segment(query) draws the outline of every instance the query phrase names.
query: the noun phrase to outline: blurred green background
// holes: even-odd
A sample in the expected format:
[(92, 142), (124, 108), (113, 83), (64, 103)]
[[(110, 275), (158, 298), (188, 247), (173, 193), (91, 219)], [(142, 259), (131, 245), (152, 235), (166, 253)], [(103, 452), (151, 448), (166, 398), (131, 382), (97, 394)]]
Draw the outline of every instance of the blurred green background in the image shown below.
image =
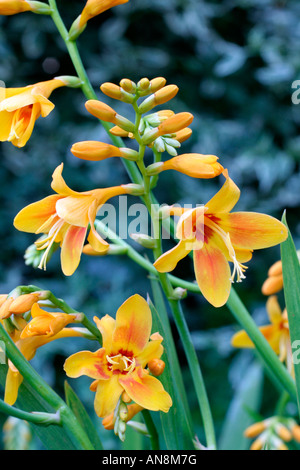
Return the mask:
[[(117, 7), (92, 20), (79, 41), (79, 47), (90, 78), (100, 98), (125, 114), (129, 110), (125, 104), (113, 102), (99, 92), (99, 85), (106, 81), (118, 82), (125, 77), (137, 81), (143, 77), (163, 76), (180, 88), (178, 95), (168, 106), (176, 112), (189, 111), (195, 115), (192, 138), (182, 145), (182, 151), (217, 155), (241, 190), (241, 198), (235, 210), (263, 211), (280, 219), (284, 208), (296, 243), (299, 248), (300, 226), (298, 218), (300, 199), (300, 176), (299, 169), (300, 147), (300, 106), (291, 104), (292, 82), (300, 78), (300, 3), (296, 0), (225, 0), (221, 2), (205, 0), (131, 0), (128, 4)], [(60, 268), (58, 253), (54, 255), (45, 272), (25, 266), (23, 258), (25, 248), (36, 240), (34, 236), (18, 232), (12, 227), (13, 218), (22, 207), (50, 194), (51, 173), (60, 162), (65, 163), (64, 176), (71, 188), (81, 191), (129, 182), (126, 172), (118, 158), (96, 163), (78, 160), (70, 152), (71, 144), (81, 140), (109, 140), (104, 131), (85, 110), (83, 97), (80, 90), (59, 89), (51, 97), (56, 106), (49, 117), (38, 121), (31, 139), (23, 150), (6, 143), (1, 144), (0, 263), (0, 293), (7, 293), (19, 284), (34, 284), (50, 289), (76, 309), (84, 311), (89, 317), (113, 314), (124, 300), (136, 292), (145, 296), (151, 290), (146, 273), (128, 259), (111, 257), (93, 258), (83, 257), (79, 268), (71, 278), (64, 278)], [(230, 347), (230, 338), (238, 328), (226, 307), (215, 309), (199, 296), (189, 295), (184, 302), (185, 313), (202, 366), (218, 434), (224, 447), (249, 445), (243, 440), (229, 443), (233, 428), (222, 428), (226, 415), (230, 424), (239, 423), (241, 433), (245, 422), (251, 421), (240, 397), (250, 393), (249, 408), (267, 416), (273, 413), (279, 393), (262, 374), (252, 351), (236, 352)], [(60, 75), (74, 74), (71, 62), (50, 18), (28, 13), (0, 19), (0, 79), (9, 87), (23, 86)], [(161, 203), (205, 203), (220, 187), (224, 180), (195, 180), (174, 172), (165, 172), (155, 193)], [(279, 247), (255, 253), (244, 282), (235, 287), (258, 324), (266, 323), (265, 299), (260, 290), (270, 265), (280, 257)], [(90, 346), (85, 340), (67, 340), (43, 347), (32, 362), (47, 381), (62, 395), (65, 376), (61, 368), (67, 355)], [(202, 440), (203, 431), (195, 397), (181, 344), (174, 328), (176, 342), (198, 435)], [(85, 3), (77, 0), (57, 2), (69, 27)], [(72, 384), (93, 416), (93, 395), (88, 388), (89, 381), (81, 379)], [(185, 258), (173, 274), (193, 280), (192, 263)], [(118, 445), (112, 433), (102, 432), (99, 419), (97, 424), (108, 448)]]

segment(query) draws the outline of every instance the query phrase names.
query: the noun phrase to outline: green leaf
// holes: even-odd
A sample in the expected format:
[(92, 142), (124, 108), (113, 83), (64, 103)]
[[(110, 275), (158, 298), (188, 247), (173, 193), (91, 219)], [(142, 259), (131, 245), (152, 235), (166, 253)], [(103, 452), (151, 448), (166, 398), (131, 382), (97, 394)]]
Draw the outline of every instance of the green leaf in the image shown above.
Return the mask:
[(219, 443), (219, 450), (247, 450), (249, 447), (249, 439), (245, 438), (243, 434), (246, 428), (250, 426), (253, 421), (252, 414), (258, 412), (261, 403), (263, 383), (263, 375), (261, 366), (255, 362), (247, 371), (243, 378), (231, 402), (222, 430)]
[(151, 283), (153, 291), (156, 306), (149, 300), (153, 321), (153, 332), (158, 331), (163, 337), (164, 353), (162, 357), (166, 365), (163, 373), (159, 378), (165, 388), (172, 397), (173, 404), (168, 413), (160, 412), (163, 433), (167, 449), (170, 450), (189, 450), (194, 449), (193, 441), (194, 435), (191, 418), (189, 411), (181, 372), (167, 313), (160, 287), (156, 280), (151, 279)]
[[(44, 446), (48, 450), (76, 450), (76, 448), (73, 444), (63, 428), (58, 425), (51, 425), (47, 427), (43, 427), (32, 424), (32, 428)], [(16, 405), (19, 408), (29, 412), (35, 411), (46, 412), (53, 412), (53, 409), (24, 381), (19, 390), (18, 399)], [(3, 365), (0, 365), (0, 385), (5, 386), (6, 375), (7, 371), (7, 366)]]
[(65, 381), (65, 394), (66, 402), (73, 412), (81, 426), (85, 431), (91, 442), (95, 450), (103, 450), (103, 446), (91, 419), (83, 405), (81, 401), (67, 381)]
[[(281, 252), (283, 275), (285, 300), (288, 317), (292, 350), (296, 349), (293, 354), (293, 360), (295, 375), (297, 398), (299, 414), (300, 414), (300, 361), (298, 357), (299, 356), (300, 338), (300, 267), (296, 249), (290, 232), (288, 229), (288, 238), (281, 246)], [(286, 220), (285, 213), (282, 218), (282, 222), (288, 227)]]

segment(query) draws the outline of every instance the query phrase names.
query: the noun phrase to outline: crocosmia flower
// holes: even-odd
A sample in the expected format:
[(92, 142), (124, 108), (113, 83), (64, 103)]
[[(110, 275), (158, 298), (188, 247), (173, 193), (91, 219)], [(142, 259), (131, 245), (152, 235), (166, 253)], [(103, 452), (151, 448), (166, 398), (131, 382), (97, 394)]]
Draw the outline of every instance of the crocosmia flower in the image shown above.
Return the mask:
[[(238, 201), (241, 193), (238, 188), (225, 171), (226, 182), (218, 193), (204, 206), (192, 209), (175, 208), (170, 210), (170, 214), (180, 215), (176, 235), (179, 240), (178, 245), (158, 258), (154, 265), (159, 272), (168, 272), (173, 270), (179, 261), (193, 251), (195, 275), (200, 289), (205, 298), (216, 307), (220, 307), (226, 303), (230, 293), (231, 284), (236, 279), (239, 283), (245, 276), (246, 265), (242, 264), (251, 259), (253, 250), (274, 246), (284, 241), (287, 237), (287, 229), (281, 222), (274, 218), (265, 214), (246, 212), (230, 212)], [(232, 274), (229, 263), (233, 264)]]
[(62, 176), (63, 164), (56, 168), (53, 174), (52, 188), (57, 194), (49, 196), (41, 200), (26, 207), (17, 214), (14, 221), (14, 225), (18, 230), (38, 234), (47, 234), (47, 238), (43, 237), (35, 242), (39, 250), (45, 250), (40, 263), (40, 268), (46, 269), (47, 257), (54, 242), (60, 244), (61, 248), (61, 261), (62, 269), (65, 275), (72, 275), (77, 268), (79, 264), (83, 247), (90, 223), (90, 231), (88, 237), (88, 241), (94, 250), (101, 253), (106, 252), (109, 248), (108, 243), (102, 239), (95, 229), (94, 223), (98, 209), (109, 199), (114, 196), (128, 193), (126, 185), (93, 190), (85, 192), (78, 192), (74, 191), (67, 186)]
[(48, 99), (54, 89), (67, 85), (64, 81), (59, 79), (51, 80), (20, 88), (6, 88), (0, 87), (0, 142), (8, 141), (17, 147), (24, 147), (31, 136), (36, 121), (40, 116), (45, 117), (54, 109), (54, 104)]
[(80, 16), (80, 20), (79, 24), (81, 28), (82, 27), (92, 18), (100, 14), (109, 9), (114, 7), (128, 2), (130, 0), (88, 0)]
[(146, 367), (151, 360), (162, 357), (163, 349), (161, 343), (163, 338), (157, 333), (151, 334), (152, 322), (151, 311), (146, 301), (140, 295), (134, 295), (124, 302), (117, 312), (115, 320), (107, 315), (100, 319), (94, 319), (103, 336), (103, 347), (96, 352), (84, 351), (74, 354), (67, 359), (64, 366), (66, 373), (69, 377), (75, 378), (85, 375), (95, 380), (91, 388), (96, 391), (95, 402), (95, 411), (99, 417), (105, 417), (114, 411), (121, 396), (125, 391), (132, 401), (142, 407), (150, 410), (167, 412), (172, 404), (171, 398), (159, 380), (151, 375)]

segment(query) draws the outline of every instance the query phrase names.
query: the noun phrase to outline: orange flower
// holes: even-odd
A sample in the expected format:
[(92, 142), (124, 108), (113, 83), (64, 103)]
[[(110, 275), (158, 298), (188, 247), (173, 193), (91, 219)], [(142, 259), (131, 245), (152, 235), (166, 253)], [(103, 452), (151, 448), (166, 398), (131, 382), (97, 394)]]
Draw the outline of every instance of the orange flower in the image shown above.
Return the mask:
[(80, 16), (80, 27), (82, 27), (92, 18), (99, 15), (100, 14), (109, 9), (119, 5), (127, 3), (130, 0), (88, 0)]
[[(27, 327), (27, 323), (22, 317), (17, 317), (18, 326), (19, 330), (15, 330), (10, 335), (12, 339), (25, 358), (29, 361), (34, 357), (38, 348), (48, 343), (57, 339), (69, 337), (80, 337), (83, 335), (78, 331), (71, 328), (65, 328), (61, 329), (54, 335), (49, 335), (35, 336), (22, 338), (22, 332)], [(7, 404), (12, 405), (17, 401), (19, 387), (24, 379), (18, 370), (11, 361), (7, 361), (9, 366), (6, 378), (5, 391), (5, 395), (4, 399)]]
[(163, 352), (162, 337), (157, 333), (150, 336), (152, 325), (151, 311), (146, 301), (140, 295), (134, 295), (124, 302), (117, 312), (115, 320), (107, 315), (101, 319), (94, 319), (103, 336), (103, 347), (96, 352), (84, 351), (74, 354), (67, 359), (64, 366), (66, 373), (69, 377), (75, 378), (85, 375), (95, 380), (93, 387), (96, 391), (95, 404), (95, 411), (99, 417), (106, 417), (114, 411), (121, 395), (125, 391), (132, 401), (144, 408), (155, 411), (159, 410), (167, 412), (172, 404), (171, 398), (165, 390), (159, 380), (151, 376), (145, 368), (148, 362), (156, 358), (160, 358)]
[(93, 190), (81, 193), (71, 190), (66, 184), (62, 176), (63, 164), (56, 168), (53, 174), (52, 189), (58, 194), (49, 196), (41, 200), (26, 207), (18, 213), (14, 221), (14, 226), (19, 230), (38, 234), (43, 233), (49, 236), (36, 241), (39, 250), (45, 250), (39, 267), (46, 269), (47, 257), (53, 243), (60, 243), (61, 247), (61, 263), (64, 274), (68, 276), (73, 274), (79, 264), (84, 243), (88, 229), (90, 223), (90, 229), (88, 240), (93, 249), (101, 253), (106, 252), (109, 247), (108, 243), (102, 239), (95, 229), (94, 223), (98, 209), (111, 197), (123, 194), (127, 194), (129, 190), (126, 185), (114, 187)]
[(32, 10), (32, 8), (29, 1), (23, 0), (0, 0), (0, 15), (12, 15), (23, 12)]
[(69, 324), (75, 322), (77, 318), (77, 314), (68, 314), (60, 312), (51, 312), (51, 313), (41, 309), (39, 305), (36, 303), (32, 306), (31, 313), (32, 319), (22, 331), (20, 338), (22, 339), (35, 336), (43, 336), (50, 337), (55, 335), (61, 331), (65, 327)]
[(14, 146), (21, 147), (25, 146), (31, 135), (36, 121), (40, 116), (45, 117), (54, 109), (54, 104), (48, 99), (53, 90), (66, 85), (64, 81), (59, 78), (21, 88), (0, 88), (0, 141), (10, 141)]
[[(276, 296), (270, 296), (267, 301), (266, 307), (270, 323), (270, 324), (259, 328), (264, 337), (266, 338), (272, 348), (279, 357), (282, 362), (286, 361), (288, 369), (292, 374), (293, 369), (292, 358), (292, 354), (290, 340), (289, 327), (287, 315), (287, 311), (282, 312)], [(251, 348), (255, 347), (245, 331), (243, 330), (236, 333), (233, 337), (231, 342), (233, 347), (240, 348)]]
[[(231, 284), (236, 276), (239, 283), (244, 277), (244, 272), (246, 268), (243, 264), (251, 259), (253, 250), (270, 247), (282, 242), (287, 238), (287, 229), (282, 223), (270, 216), (258, 213), (242, 212), (230, 213), (232, 209), (236, 204), (240, 196), (239, 189), (225, 171), (226, 182), (218, 193), (204, 206), (192, 209), (171, 208), (169, 212), (174, 215), (180, 215), (176, 236), (180, 239), (178, 245), (157, 259), (154, 265), (159, 272), (168, 272), (173, 270), (179, 261), (193, 251), (195, 275), (200, 289), (205, 298), (216, 307), (220, 307), (226, 303), (231, 290)], [(229, 262), (233, 262), (233, 271), (231, 275)]]

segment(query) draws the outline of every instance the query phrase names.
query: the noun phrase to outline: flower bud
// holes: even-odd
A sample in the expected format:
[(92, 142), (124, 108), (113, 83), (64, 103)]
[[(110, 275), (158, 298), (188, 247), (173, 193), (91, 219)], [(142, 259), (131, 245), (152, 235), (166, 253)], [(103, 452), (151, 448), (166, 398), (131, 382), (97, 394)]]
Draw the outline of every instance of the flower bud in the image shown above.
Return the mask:
[(71, 151), (75, 157), (85, 160), (94, 161), (99, 161), (103, 160), (107, 158), (116, 157), (121, 157), (121, 152), (119, 148), (112, 145), (96, 141), (84, 141), (73, 144)]
[(167, 86), (162, 88), (153, 94), (149, 96), (146, 100), (143, 101), (139, 107), (139, 111), (142, 115), (143, 114), (149, 111), (158, 105), (163, 104), (168, 101), (175, 97), (179, 90), (177, 86), (175, 85), (169, 85)]
[(165, 368), (165, 362), (159, 359), (154, 359), (150, 361), (149, 360), (148, 367), (151, 373), (155, 376), (160, 376), (163, 372)]
[(293, 437), (293, 436), (290, 430), (286, 427), (279, 423), (278, 424), (276, 427), (276, 431), (279, 437), (283, 440), (287, 442), (291, 441)]
[(129, 79), (122, 79), (120, 83), (121, 88), (128, 93), (133, 93), (133, 95), (136, 91), (137, 86), (136, 85), (134, 82)]
[(8, 318), (11, 316), (10, 307), (15, 298), (11, 297), (8, 297), (3, 303), (0, 308), (0, 320), (3, 320)]
[(103, 121), (107, 122), (111, 122), (122, 128), (124, 130), (128, 132), (133, 132), (135, 128), (134, 124), (123, 116), (117, 114), (116, 111), (109, 106), (102, 102), (97, 100), (88, 100), (85, 105), (88, 112), (97, 118)]
[(127, 192), (127, 194), (138, 196), (144, 195), (145, 191), (144, 186), (142, 185), (130, 183), (131, 184), (122, 185), (122, 186)]
[(247, 428), (244, 432), (244, 436), (248, 438), (253, 438), (257, 436), (263, 432), (266, 428), (266, 424), (265, 421), (261, 421), (261, 422), (254, 423), (254, 424)]
[(39, 293), (31, 293), (23, 295), (22, 295), (16, 298), (11, 304), (9, 308), (9, 311), (13, 314), (23, 314), (29, 311), (32, 307), (39, 299)]
[(119, 100), (128, 103), (132, 103), (134, 100), (134, 96), (126, 92), (119, 86), (112, 83), (107, 82), (107, 83), (102, 84), (100, 88), (103, 93), (111, 98)]
[(148, 90), (150, 85), (150, 82), (148, 78), (144, 78), (140, 80), (137, 84), (137, 86), (138, 90), (144, 92)]
[(119, 416), (122, 421), (127, 421), (128, 415), (128, 409), (125, 403), (121, 403), (120, 405), (119, 412)]
[(77, 88), (81, 87), (83, 83), (81, 79), (77, 77), (71, 76), (58, 76), (60, 77), (56, 77), (56, 79), (61, 81), (64, 82), (65, 85), (72, 88)]
[(151, 237), (145, 234), (141, 234), (134, 233), (130, 234), (130, 236), (132, 239), (145, 248), (154, 249), (156, 246), (157, 245), (155, 240)]
[(0, 309), (1, 307), (7, 299), (7, 294), (3, 294), (1, 295), (0, 296)]
[(298, 442), (300, 442), (300, 426), (296, 425), (295, 424), (292, 428), (292, 432), (294, 439)]
[(275, 276), (282, 275), (282, 263), (281, 261), (277, 261), (277, 262), (273, 264), (270, 268), (268, 272), (268, 276)]
[(191, 124), (194, 118), (194, 116), (190, 113), (186, 112), (182, 112), (182, 113), (175, 114), (175, 115), (164, 121), (158, 126), (159, 135), (171, 134), (175, 133)]
[(181, 129), (180, 131), (176, 132), (176, 134), (174, 138), (179, 142), (182, 143), (189, 139), (192, 134), (192, 130), (191, 129), (187, 127), (188, 128)]
[(118, 126), (115, 126), (110, 129), (110, 133), (115, 136), (125, 138), (123, 137), (128, 137), (128, 135), (129, 133)]
[(272, 276), (267, 278), (263, 284), (262, 289), (262, 293), (267, 296), (269, 296), (278, 293), (283, 287), (283, 278), (282, 274), (277, 276)]
[(184, 299), (187, 295), (187, 290), (180, 287), (178, 287), (174, 289), (172, 294), (172, 298), (176, 300), (180, 300)]
[(153, 79), (150, 81), (150, 89), (153, 94), (165, 86), (166, 82), (166, 79), (162, 77), (158, 77)]

